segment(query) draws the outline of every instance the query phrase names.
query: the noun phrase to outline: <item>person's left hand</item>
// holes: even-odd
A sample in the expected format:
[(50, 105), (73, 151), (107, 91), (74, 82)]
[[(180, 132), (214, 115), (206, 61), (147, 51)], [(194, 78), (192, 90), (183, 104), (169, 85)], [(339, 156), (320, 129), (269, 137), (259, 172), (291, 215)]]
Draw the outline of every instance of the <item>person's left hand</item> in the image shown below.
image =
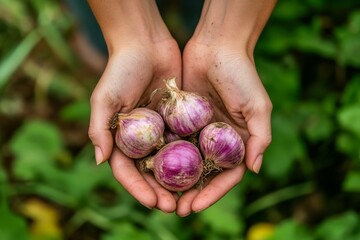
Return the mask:
[(230, 42), (205, 45), (194, 40), (190, 40), (185, 49), (183, 56), (183, 90), (188, 91), (195, 92), (208, 98), (214, 106), (215, 116), (215, 121), (223, 121), (233, 126), (243, 138), (246, 148), (246, 154), (244, 163), (237, 167), (232, 169), (225, 169), (208, 180), (201, 190), (198, 188), (191, 189), (183, 194), (178, 201), (177, 214), (184, 217), (192, 212), (199, 212), (209, 207), (221, 198), (237, 184), (241, 181), (246, 169), (246, 167), (256, 173), (260, 170), (263, 154), (265, 150), (271, 142), (271, 132), (270, 119), (272, 109), (272, 105), (268, 95), (257, 73), (253, 60), (246, 54)]

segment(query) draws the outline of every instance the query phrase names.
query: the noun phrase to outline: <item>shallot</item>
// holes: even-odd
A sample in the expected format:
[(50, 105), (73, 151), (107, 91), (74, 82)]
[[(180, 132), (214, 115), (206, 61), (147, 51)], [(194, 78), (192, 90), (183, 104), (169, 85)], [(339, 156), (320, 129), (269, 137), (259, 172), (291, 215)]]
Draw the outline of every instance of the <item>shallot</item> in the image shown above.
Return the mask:
[(183, 138), (181, 137), (175, 133), (174, 133), (170, 130), (166, 128), (165, 129), (164, 134), (163, 138), (164, 138), (165, 143), (168, 143), (172, 142), (176, 140), (180, 140)]
[(161, 148), (164, 145), (163, 134), (165, 127), (164, 123), (161, 116), (155, 111), (147, 108), (134, 108), (131, 112), (127, 113), (118, 113), (115, 122), (117, 128), (116, 132), (115, 139), (116, 144), (124, 154), (131, 158), (136, 159), (142, 158), (150, 154), (153, 150)]
[(176, 84), (175, 78), (171, 78), (166, 81), (166, 89), (164, 92), (163, 98), (158, 102), (157, 110), (163, 118), (166, 124), (172, 132), (176, 133), (180, 136), (188, 136), (200, 130), (205, 126), (211, 122), (213, 115), (213, 108), (208, 99), (195, 93), (191, 92), (183, 91), (178, 88)]
[(183, 140), (176, 140), (166, 145), (153, 156), (141, 160), (141, 166), (142, 170), (149, 170), (153, 171), (155, 178), (162, 186), (170, 191), (174, 191), (179, 192), (187, 190), (194, 186), (199, 180), (201, 176), (203, 167), (202, 162), (202, 158), (199, 149), (190, 142)]
[(215, 169), (220, 170), (223, 168), (233, 168), (241, 164), (244, 158), (245, 152), (245, 148), (244, 143), (240, 135), (236, 131), (235, 129), (228, 124), (223, 122), (213, 122), (202, 129), (199, 136), (199, 146), (204, 158), (204, 166), (207, 173)]

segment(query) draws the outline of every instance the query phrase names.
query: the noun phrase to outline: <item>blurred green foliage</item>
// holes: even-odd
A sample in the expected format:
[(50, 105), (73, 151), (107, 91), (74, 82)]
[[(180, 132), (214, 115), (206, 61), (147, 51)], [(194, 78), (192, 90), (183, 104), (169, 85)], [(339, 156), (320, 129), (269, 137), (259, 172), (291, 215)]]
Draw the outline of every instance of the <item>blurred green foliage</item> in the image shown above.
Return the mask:
[[(30, 239), (34, 240), (57, 239), (145, 239), (215, 239), (274, 239), (278, 240), (299, 239), (350, 240), (360, 239), (360, 13), (358, 1), (295, 0), (279, 1), (258, 43), (255, 54), (257, 68), (274, 106), (272, 122), (273, 142), (265, 154), (263, 168), (258, 176), (248, 172), (242, 182), (217, 203), (206, 211), (183, 218), (153, 210), (145, 209), (130, 196), (114, 179), (108, 165), (96, 166), (92, 148), (86, 135), (89, 116), (89, 97), (98, 77), (82, 65), (69, 43), (73, 32), (77, 30), (75, 21), (63, 5), (54, 0), (0, 0), (0, 144), (1, 148), (0, 189), (0, 239)], [(170, 26), (182, 26), (181, 18), (171, 15), (171, 10), (167, 17)], [(262, 223), (267, 223), (271, 228), (255, 228)]]

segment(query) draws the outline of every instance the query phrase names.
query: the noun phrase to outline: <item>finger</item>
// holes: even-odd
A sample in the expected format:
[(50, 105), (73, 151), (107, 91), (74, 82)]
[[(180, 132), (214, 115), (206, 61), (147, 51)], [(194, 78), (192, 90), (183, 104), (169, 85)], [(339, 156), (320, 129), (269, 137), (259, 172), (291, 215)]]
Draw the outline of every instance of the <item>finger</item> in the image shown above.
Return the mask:
[(193, 188), (183, 193), (179, 199), (177, 203), (177, 205), (176, 214), (181, 217), (183, 217), (187, 216), (192, 213), (192, 203), (196, 196), (199, 194), (200, 190), (198, 189)]
[(110, 122), (114, 115), (117, 110), (110, 106), (106, 100), (95, 91), (92, 96), (90, 101), (91, 107), (90, 122), (88, 132), (89, 137), (94, 145), (95, 151), (95, 156), (97, 164), (99, 164), (109, 159), (113, 148), (113, 138), (112, 134), (110, 130)]
[(205, 186), (195, 198), (192, 203), (191, 207), (193, 212), (199, 212), (206, 209), (212, 205), (220, 199), (237, 184), (240, 182), (244, 175), (246, 168), (244, 164), (242, 164), (235, 168), (231, 169), (227, 169), (217, 175), (209, 182), (207, 186)]
[(134, 160), (128, 158), (120, 152), (122, 151), (115, 148), (113, 152), (109, 162), (112, 169), (113, 174), (116, 180), (137, 200), (143, 205), (149, 208), (153, 208), (157, 206), (157, 197), (156, 193), (153, 189), (140, 173), (138, 169), (136, 168)]
[(177, 192), (173, 192), (172, 194), (176, 202), (178, 202), (178, 201), (180, 197), (178, 193)]
[(176, 200), (175, 195), (171, 192), (165, 189), (157, 182), (152, 174), (148, 173), (144, 173), (143, 175), (145, 179), (153, 189), (157, 197), (157, 203), (156, 208), (166, 213), (170, 213), (175, 211), (176, 207)]
[(181, 196), (178, 202), (178, 204), (176, 212), (178, 216), (183, 217), (187, 216), (192, 213), (192, 203), (196, 197), (200, 192), (211, 180), (217, 173), (213, 172), (206, 176), (206, 178), (207, 179), (201, 180), (205, 182), (203, 183), (199, 186), (197, 188), (193, 188), (189, 190), (184, 192)]
[(247, 167), (252, 171), (256, 173), (259, 173), (262, 164), (263, 156), (264, 152), (271, 142), (271, 109), (272, 111), (271, 103), (267, 103), (265, 107), (260, 110), (256, 113), (253, 116), (247, 123), (250, 136), (246, 143), (246, 154), (245, 159)]

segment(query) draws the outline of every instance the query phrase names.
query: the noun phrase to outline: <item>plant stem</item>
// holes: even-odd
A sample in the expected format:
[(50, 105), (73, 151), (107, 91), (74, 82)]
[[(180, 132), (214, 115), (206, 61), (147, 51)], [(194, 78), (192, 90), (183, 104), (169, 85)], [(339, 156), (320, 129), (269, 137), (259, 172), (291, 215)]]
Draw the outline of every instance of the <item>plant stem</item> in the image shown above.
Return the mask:
[(248, 217), (252, 215), (265, 209), (285, 201), (298, 197), (309, 194), (314, 191), (314, 184), (311, 182), (306, 182), (304, 183), (287, 187), (276, 191), (266, 195), (258, 199), (247, 206), (246, 205), (245, 216)]
[(39, 29), (34, 29), (23, 39), (11, 53), (9, 56), (8, 56), (1, 62), (0, 67), (0, 90), (9, 80), (12, 75), (18, 68), (23, 62), (30, 53), (31, 51), (38, 43), (41, 40), (42, 36)]

